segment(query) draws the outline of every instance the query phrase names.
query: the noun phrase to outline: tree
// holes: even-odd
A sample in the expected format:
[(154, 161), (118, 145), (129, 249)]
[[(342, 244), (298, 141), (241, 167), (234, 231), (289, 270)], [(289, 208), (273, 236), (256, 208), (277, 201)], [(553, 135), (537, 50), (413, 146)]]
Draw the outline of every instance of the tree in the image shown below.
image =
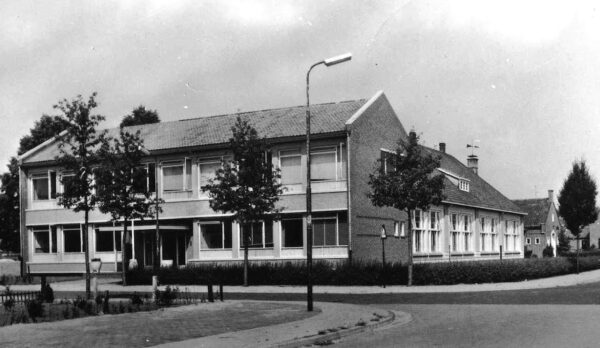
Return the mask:
[(582, 230), (588, 225), (596, 221), (598, 217), (598, 209), (596, 206), (597, 186), (593, 178), (589, 174), (585, 161), (582, 160), (573, 162), (573, 167), (567, 178), (564, 182), (558, 198), (559, 208), (559, 213), (563, 219), (566, 227), (577, 240), (577, 271), (579, 274), (579, 236)]
[(566, 254), (569, 252), (570, 248), (570, 243), (569, 238), (564, 227), (561, 227), (558, 234), (558, 238), (557, 255), (561, 256)]
[(244, 286), (248, 286), (248, 254), (249, 230), (246, 225), (250, 223), (262, 221), (280, 211), (275, 205), (283, 191), (279, 180), (281, 176), (279, 169), (274, 169), (267, 155), (268, 151), (265, 139), (259, 139), (257, 132), (249, 123), (249, 121), (238, 116), (235, 125), (231, 128), (233, 135), (229, 140), (230, 148), (233, 154), (233, 161), (223, 164), (221, 169), (217, 170), (215, 178), (210, 180), (208, 184), (200, 188), (205, 192), (209, 191), (210, 206), (213, 210), (225, 213), (232, 213), (234, 219), (238, 222), (242, 229), (244, 252)]
[(131, 240), (128, 235), (128, 222), (134, 219), (143, 219), (154, 215), (153, 209), (155, 205), (151, 198), (151, 194), (154, 190), (147, 186), (147, 169), (141, 165), (141, 160), (147, 153), (143, 146), (143, 141), (140, 136), (140, 132), (130, 133), (121, 128), (119, 138), (112, 139), (104, 141), (98, 152), (98, 157), (100, 165), (94, 172), (97, 187), (96, 200), (100, 211), (111, 215), (112, 221), (118, 222), (122, 220), (124, 229), (121, 240), (122, 260), (122, 277), (123, 285), (127, 285), (126, 276), (126, 269), (130, 258)]
[(399, 139), (396, 151), (377, 161), (377, 167), (369, 177), (369, 183), (371, 190), (368, 195), (372, 203), (379, 208), (385, 206), (395, 208), (408, 214), (408, 286), (412, 285), (412, 217), (414, 209), (428, 210), (431, 205), (439, 205), (445, 197), (443, 193), (444, 179), (442, 174), (433, 175), (433, 171), (440, 166), (440, 158), (424, 151), (418, 143), (419, 138), (415, 132), (411, 131), (407, 140)]
[[(19, 165), (16, 157), (11, 157), (8, 165), (8, 172), (1, 174), (0, 201), (0, 237), (1, 241), (0, 248), (13, 251), (18, 252), (20, 248), (20, 238), (19, 185)], [(29, 134), (21, 137), (17, 154), (21, 155), (49, 139), (57, 135), (65, 129), (66, 123), (60, 117), (43, 115), (34, 125)]]
[(156, 110), (148, 110), (142, 105), (141, 105), (134, 109), (131, 114), (124, 116), (121, 122), (120, 127), (124, 127), (147, 124), (159, 123), (160, 119)]
[(98, 164), (97, 149), (105, 139), (105, 132), (98, 133), (95, 128), (104, 120), (104, 116), (92, 114), (92, 110), (97, 107), (95, 91), (86, 102), (80, 95), (71, 101), (63, 99), (54, 107), (62, 112), (61, 117), (67, 122), (66, 133), (60, 139), (59, 148), (60, 156), (56, 158), (64, 173), (60, 179), (65, 189), (58, 199), (59, 204), (76, 212), (84, 212), (84, 219), (83, 244), (85, 256), (86, 298), (90, 299), (90, 276), (88, 238), (89, 214), (95, 207), (96, 196), (94, 192), (96, 187), (93, 177), (94, 166)]

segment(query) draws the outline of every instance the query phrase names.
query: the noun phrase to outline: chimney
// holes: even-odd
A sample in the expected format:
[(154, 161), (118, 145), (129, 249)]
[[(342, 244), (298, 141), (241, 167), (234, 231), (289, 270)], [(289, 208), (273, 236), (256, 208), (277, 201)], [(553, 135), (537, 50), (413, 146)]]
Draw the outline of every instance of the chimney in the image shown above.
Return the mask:
[(443, 153), (446, 153), (446, 143), (442, 142), (440, 143), (439, 144), (439, 151)]
[(473, 155), (469, 155), (467, 159), (467, 167), (471, 169), (472, 169), (475, 174), (478, 174), (478, 158), (477, 156), (472, 154)]
[(548, 199), (551, 203), (552, 202), (554, 201), (554, 191), (552, 190), (548, 190)]

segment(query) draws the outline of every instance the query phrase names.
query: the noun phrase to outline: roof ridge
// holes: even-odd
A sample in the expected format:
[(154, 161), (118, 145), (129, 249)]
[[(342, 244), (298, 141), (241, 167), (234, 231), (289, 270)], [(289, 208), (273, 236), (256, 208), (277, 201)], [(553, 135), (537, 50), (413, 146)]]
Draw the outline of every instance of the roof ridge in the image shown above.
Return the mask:
[[(221, 117), (237, 115), (265, 112), (268, 111), (276, 111), (280, 110), (302, 108), (307, 106), (305, 105), (298, 105), (296, 106), (280, 107), (263, 109), (247, 111), (240, 112), (228, 113), (214, 115), (200, 116), (182, 119), (170, 121), (166, 122), (177, 122), (194, 120), (201, 119)], [(360, 99), (339, 101), (337, 102), (327, 102), (323, 103), (311, 104), (311, 107), (315, 106), (332, 105), (347, 103), (358, 102), (367, 100), (365, 97)]]

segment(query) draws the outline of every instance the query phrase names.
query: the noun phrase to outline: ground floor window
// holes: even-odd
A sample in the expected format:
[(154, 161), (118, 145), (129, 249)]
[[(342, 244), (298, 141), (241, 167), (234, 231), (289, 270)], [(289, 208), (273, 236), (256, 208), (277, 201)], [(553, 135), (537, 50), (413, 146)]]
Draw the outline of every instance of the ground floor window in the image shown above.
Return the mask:
[(96, 252), (110, 252), (121, 251), (121, 230), (106, 230), (96, 229), (95, 234), (96, 248)]
[(313, 246), (321, 247), (334, 246), (343, 246), (348, 244), (348, 235), (345, 228), (340, 228), (342, 217), (337, 214), (332, 216), (318, 216), (313, 218)]
[(63, 251), (66, 253), (75, 253), (82, 252), (82, 233), (80, 225), (74, 225), (68, 226), (68, 225), (63, 227)]
[(41, 226), (39, 227), (35, 227), (32, 229), (33, 239), (33, 249), (35, 254), (53, 253), (57, 253), (57, 242), (56, 227), (54, 226), (51, 227), (47, 226)]
[[(263, 221), (245, 224), (241, 228), (242, 235), (245, 235), (247, 239), (249, 248), (273, 248), (273, 234), (272, 221), (262, 222)], [(241, 247), (245, 246), (241, 237)]]
[(303, 221), (301, 217), (292, 217), (288, 218), (284, 218), (281, 220), (282, 246), (285, 248), (303, 247)]
[(200, 223), (200, 243), (201, 249), (229, 249), (232, 247), (231, 228), (231, 223), (217, 222), (208, 222), (206, 223)]

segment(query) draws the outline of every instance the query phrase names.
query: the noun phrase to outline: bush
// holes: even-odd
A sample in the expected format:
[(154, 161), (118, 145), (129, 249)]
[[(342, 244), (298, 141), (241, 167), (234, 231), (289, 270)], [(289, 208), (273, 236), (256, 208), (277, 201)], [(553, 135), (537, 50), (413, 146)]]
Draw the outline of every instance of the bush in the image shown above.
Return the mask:
[(544, 258), (549, 257), (554, 257), (554, 249), (550, 246), (546, 246), (543, 250), (542, 254)]
[(176, 286), (173, 290), (170, 286), (167, 286), (165, 290), (161, 291), (158, 289), (155, 290), (155, 301), (158, 306), (171, 306), (178, 296), (179, 290)]
[(42, 302), (51, 303), (54, 301), (54, 295), (53, 290), (49, 284), (48, 283), (44, 285), (46, 286), (42, 286), (40, 294), (40, 299)]
[(36, 322), (36, 318), (38, 317), (42, 317), (43, 315), (43, 302), (40, 300), (29, 300), (24, 302), (29, 316), (33, 322)]
[[(515, 259), (501, 260), (463, 261), (414, 264), (414, 285), (442, 285), (471, 283), (509, 282), (548, 277), (576, 272), (576, 263), (574, 257)], [(320, 261), (313, 264), (313, 285), (402, 285), (407, 283), (407, 267), (399, 263), (387, 264), (384, 269), (380, 262), (333, 263)], [(208, 264), (192, 266), (182, 269), (161, 269), (159, 275), (160, 283), (165, 284), (177, 285), (205, 284), (241, 285), (243, 278), (243, 264), (226, 265)], [(288, 263), (255, 263), (249, 265), (249, 281), (251, 285), (306, 285), (306, 270), (305, 263)], [(152, 272), (140, 269), (130, 272), (131, 284), (150, 284)], [(600, 268), (600, 257), (580, 257), (580, 271)], [(164, 297), (164, 292), (157, 292), (157, 301), (163, 301), (160, 296)]]

